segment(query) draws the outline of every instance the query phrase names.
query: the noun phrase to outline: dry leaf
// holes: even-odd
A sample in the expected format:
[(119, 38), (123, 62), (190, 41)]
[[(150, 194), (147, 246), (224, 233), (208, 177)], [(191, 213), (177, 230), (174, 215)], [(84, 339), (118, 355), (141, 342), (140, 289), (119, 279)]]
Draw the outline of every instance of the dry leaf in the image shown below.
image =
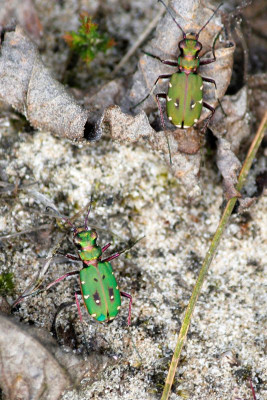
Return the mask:
[[(141, 137), (146, 139), (153, 149), (161, 151), (175, 176), (181, 181), (190, 197), (194, 197), (200, 195), (200, 189), (198, 185), (198, 178), (200, 163), (199, 150), (202, 144), (203, 138), (195, 128), (183, 129), (177, 129), (167, 121), (165, 132), (157, 132), (147, 126), (147, 120), (144, 125), (143, 113), (132, 120), (129, 116), (123, 117), (120, 110), (111, 107), (104, 115), (100, 128), (105, 130), (109, 127), (111, 136), (117, 141), (136, 141)], [(217, 86), (217, 94), (215, 95), (214, 85), (210, 84), (204, 85), (204, 99), (215, 108), (217, 104), (217, 96), (222, 98), (229, 84), (231, 76), (233, 63), (234, 44), (225, 40), (221, 42), (218, 40), (216, 46), (216, 53), (217, 61), (210, 65), (204, 66), (199, 70), (203, 76), (215, 79)], [(174, 73), (178, 69), (163, 64), (159, 61), (147, 55), (143, 55), (140, 60), (138, 72), (133, 77), (133, 87), (121, 105), (128, 110), (147, 95), (159, 75)], [(149, 44), (146, 49), (150, 53), (165, 59), (177, 60), (179, 52), (178, 44), (182, 37), (181, 31), (172, 20), (167, 12), (158, 25), (155, 38)], [(178, 22), (186, 32), (193, 31), (198, 32), (212, 14), (212, 8), (205, 6), (194, 0), (183, 2), (172, 0), (170, 4), (171, 10)], [(201, 54), (206, 58), (210, 57), (213, 40), (222, 29), (219, 11), (200, 34), (200, 40), (203, 46)], [(144, 110), (147, 114), (157, 109), (157, 104), (154, 96), (150, 96), (147, 100), (138, 107), (137, 111)], [(155, 92), (166, 92), (167, 84), (160, 84)], [(202, 111), (201, 120), (207, 117), (208, 111)], [(128, 130), (132, 131), (133, 126), (135, 126), (135, 132), (129, 134)], [(169, 153), (171, 153), (172, 165), (170, 163)], [(166, 137), (168, 137), (170, 152), (167, 142)], [(140, 118), (142, 122), (139, 126)]]
[(34, 2), (33, 0), (14, 0), (2, 1), (0, 0), (0, 26), (5, 28), (7, 21), (16, 21), (27, 33), (35, 42), (39, 42), (41, 37), (43, 33), (43, 28), (37, 13)]
[(63, 352), (58, 346), (53, 338), (46, 331), (29, 327), (16, 323), (14, 319), (6, 317), (0, 314), (0, 386), (7, 399), (12, 400), (54, 400), (58, 399), (64, 391), (74, 385), (79, 384), (82, 379), (86, 378), (91, 384), (98, 379), (100, 373), (110, 364), (114, 364), (115, 360), (99, 354), (94, 353), (84, 360), (70, 352)]
[[(202, 66), (199, 71), (202, 76), (215, 79), (217, 87), (217, 94), (215, 95), (214, 84), (204, 84), (203, 98), (212, 106), (216, 107), (218, 103), (216, 98), (222, 98), (230, 82), (232, 72), (233, 60), (233, 55), (235, 48), (234, 44), (225, 40), (223, 41), (218, 40), (215, 47), (216, 61), (209, 65)], [(171, 74), (177, 71), (177, 67), (171, 67), (163, 64), (159, 61), (147, 55), (143, 55), (140, 60), (139, 65), (139, 70), (135, 75), (133, 79), (134, 83), (129, 96), (132, 105), (136, 104), (148, 94), (159, 75), (166, 74)], [(147, 46), (146, 51), (161, 58), (176, 61), (179, 54), (178, 44), (182, 39), (182, 33), (173, 21), (167, 12), (158, 25), (155, 38)], [(194, 0), (183, 2), (174, 0), (170, 2), (171, 10), (177, 21), (185, 32), (198, 32), (212, 14), (212, 9)], [(203, 47), (200, 56), (206, 58), (210, 58), (213, 41), (223, 27), (220, 22), (220, 11), (219, 11), (200, 34), (199, 39)], [(153, 94), (138, 108), (150, 112), (157, 109), (157, 104)], [(166, 92), (167, 87), (166, 83), (157, 85), (155, 92)], [(201, 116), (202, 121), (210, 112), (204, 109)], [(171, 124), (172, 130), (175, 128)]]
[(0, 62), (0, 99), (7, 103), (12, 105), (15, 109), (24, 114), (33, 127), (51, 132), (58, 136), (67, 138), (75, 142), (81, 142), (87, 140), (95, 140), (99, 139), (100, 135), (97, 127), (88, 120), (89, 112), (82, 108), (70, 94), (66, 90), (63, 85), (56, 81), (45, 67), (42, 62), (35, 44), (27, 37), (21, 27), (17, 26), (14, 32), (6, 33), (2, 44)]
[(229, 96), (225, 96), (222, 102), (224, 113), (218, 108), (210, 127), (214, 135), (218, 138), (217, 159), (217, 164), (224, 180), (224, 187), (226, 191), (226, 198), (229, 199), (236, 196), (240, 197), (240, 194), (236, 191), (235, 187), (240, 169), (241, 165), (236, 155), (239, 153), (241, 143), (249, 137), (250, 133), (250, 120), (248, 112), (248, 102), (247, 89), (245, 85), (236, 95)]
[(237, 177), (239, 172), (241, 168), (241, 163), (232, 151), (230, 144), (227, 140), (220, 138), (218, 139), (217, 158), (217, 165), (222, 175), (224, 180), (224, 185), (226, 194), (226, 199), (228, 200), (234, 197), (241, 197), (241, 194), (234, 188), (237, 183)]

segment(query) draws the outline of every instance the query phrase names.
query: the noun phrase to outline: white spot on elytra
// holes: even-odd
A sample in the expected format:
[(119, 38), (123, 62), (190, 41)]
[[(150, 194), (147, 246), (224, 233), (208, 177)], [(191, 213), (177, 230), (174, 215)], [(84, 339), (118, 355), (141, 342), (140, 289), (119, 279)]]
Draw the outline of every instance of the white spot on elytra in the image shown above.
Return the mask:
[(81, 281), (81, 284), (84, 285), (85, 283), (85, 281)]
[(100, 302), (100, 300), (96, 300), (96, 304), (99, 304)]
[(186, 129), (190, 127), (191, 126), (186, 126), (184, 125), (185, 130)]
[(169, 120), (172, 121), (172, 117), (169, 117)]
[(177, 126), (175, 127), (181, 128), (181, 125), (179, 124), (174, 126)]
[(194, 119), (195, 124), (197, 121), (198, 123), (198, 119)]
[(169, 82), (169, 86), (171, 89), (172, 85), (171, 82)]
[(84, 295), (84, 299), (88, 299), (90, 296), (91, 295)]
[(192, 110), (196, 105), (196, 103), (195, 103), (191, 105)]
[(116, 285), (116, 289), (119, 289), (118, 285), (117, 287)]
[(202, 103), (203, 99), (199, 100), (201, 101), (197, 101), (201, 104)]
[(122, 307), (120, 306), (118, 306), (117, 309), (118, 310)]
[(177, 107), (178, 107), (178, 104), (176, 103), (173, 104)]
[(111, 296), (110, 299), (113, 300), (114, 298), (114, 296)]
[(201, 91), (203, 88), (203, 84), (200, 88)]
[(167, 97), (167, 101), (171, 101), (172, 99), (172, 97), (171, 99), (168, 95)]
[(92, 317), (96, 317), (97, 314), (93, 313), (95, 314), (91, 314)]

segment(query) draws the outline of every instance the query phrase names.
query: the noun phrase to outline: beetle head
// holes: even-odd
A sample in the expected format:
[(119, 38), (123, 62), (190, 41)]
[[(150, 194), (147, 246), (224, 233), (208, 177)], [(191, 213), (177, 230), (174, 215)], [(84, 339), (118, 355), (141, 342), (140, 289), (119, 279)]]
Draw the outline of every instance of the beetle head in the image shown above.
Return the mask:
[(192, 32), (185, 35), (187, 36), (184, 39), (180, 41), (178, 45), (182, 55), (185, 54), (193, 54), (195, 57), (200, 52), (202, 48), (202, 44), (198, 41), (198, 34)]
[[(220, 7), (221, 7), (223, 3), (219, 4), (219, 5), (207, 21), (202, 27), (196, 35), (196, 33), (192, 33), (186, 34), (180, 25), (176, 20), (172, 14), (172, 13), (169, 8), (164, 2), (163, 0), (158, 0), (159, 2), (163, 4), (170, 16), (177, 26), (181, 31), (183, 35), (183, 40), (179, 43), (179, 47), (182, 52), (183, 50), (183, 46), (185, 47), (183, 43), (185, 39), (194, 40), (195, 40), (196, 43), (198, 47), (201, 46), (199, 50), (197, 49), (196, 48), (197, 53), (201, 50), (202, 46), (198, 40), (200, 34), (203, 29), (208, 25), (210, 21), (214, 16), (217, 12)], [(181, 47), (180, 44), (180, 43), (182, 43)], [(191, 35), (192, 37), (192, 38), (190, 37)]]
[(74, 244), (78, 246), (81, 245), (82, 247), (89, 246), (94, 246), (96, 245), (96, 241), (98, 236), (96, 231), (94, 230), (86, 229), (83, 227), (79, 227), (81, 228), (76, 228), (73, 233), (73, 240)]

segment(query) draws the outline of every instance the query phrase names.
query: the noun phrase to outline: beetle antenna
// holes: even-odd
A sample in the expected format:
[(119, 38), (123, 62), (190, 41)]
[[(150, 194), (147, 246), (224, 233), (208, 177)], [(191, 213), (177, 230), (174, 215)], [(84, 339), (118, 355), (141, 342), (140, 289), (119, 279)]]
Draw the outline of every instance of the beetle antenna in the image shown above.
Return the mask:
[(120, 255), (124, 253), (127, 252), (133, 248), (136, 244), (144, 238), (146, 237), (144, 236), (143, 236), (139, 238), (130, 244), (129, 247), (126, 248), (119, 252), (119, 256)]
[(91, 211), (91, 209), (93, 198), (93, 194), (92, 192), (90, 202), (87, 214), (84, 222), (85, 228), (85, 230), (88, 230), (88, 223), (89, 215)]
[(75, 230), (77, 229), (73, 223), (67, 218), (62, 216), (56, 209), (50, 206), (47, 206), (46, 209), (47, 210), (51, 209), (55, 214), (65, 222), (67, 223)]
[(207, 26), (210, 21), (214, 16), (218, 10), (223, 4), (224, 3), (220, 3), (219, 5), (208, 20), (200, 30), (197, 34), (196, 37), (198, 38), (201, 31)]
[(185, 40), (186, 36), (186, 35), (182, 28), (175, 19), (171, 12), (169, 8), (163, 1), (164, 0), (158, 0), (159, 2), (163, 4), (163, 5), (166, 9), (170, 15), (173, 20), (182, 32), (183, 33), (183, 37)]

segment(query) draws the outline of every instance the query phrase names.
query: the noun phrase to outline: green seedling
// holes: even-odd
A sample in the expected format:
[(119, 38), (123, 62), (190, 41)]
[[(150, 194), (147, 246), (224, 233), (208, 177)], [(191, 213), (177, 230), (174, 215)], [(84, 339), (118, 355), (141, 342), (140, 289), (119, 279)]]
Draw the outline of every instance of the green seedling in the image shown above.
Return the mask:
[(80, 15), (80, 22), (81, 24), (77, 32), (74, 31), (68, 32), (64, 35), (64, 39), (72, 50), (80, 56), (82, 60), (86, 62), (87, 66), (94, 59), (99, 52), (106, 52), (107, 50), (115, 45), (115, 40), (108, 38), (106, 34), (99, 33), (98, 29), (98, 25), (92, 21), (92, 18), (85, 12)]
[(4, 296), (11, 295), (13, 291), (15, 286), (14, 287), (13, 277), (13, 273), (3, 272), (4, 273), (0, 274), (0, 296)]

